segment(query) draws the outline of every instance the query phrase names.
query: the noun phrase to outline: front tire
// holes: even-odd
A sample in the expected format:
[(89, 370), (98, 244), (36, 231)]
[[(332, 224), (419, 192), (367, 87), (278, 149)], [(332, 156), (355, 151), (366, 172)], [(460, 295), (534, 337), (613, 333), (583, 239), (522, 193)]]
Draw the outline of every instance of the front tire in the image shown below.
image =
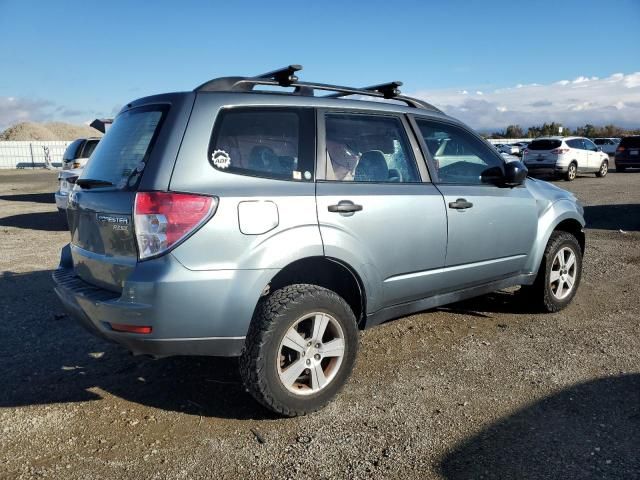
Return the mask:
[(348, 304), (335, 292), (315, 285), (295, 284), (277, 290), (259, 304), (248, 334), (240, 361), (240, 371), (245, 388), (259, 403), (278, 414), (291, 417), (307, 414), (320, 409), (332, 400), (345, 384), (351, 374), (357, 353), (359, 334), (354, 314)]
[(582, 250), (575, 236), (563, 231), (554, 231), (551, 236), (548, 243), (534, 284), (523, 288), (529, 299), (544, 312), (556, 312), (565, 308), (572, 300), (575, 295), (581, 279), (582, 261)]
[(568, 167), (567, 171), (565, 175), (565, 180), (568, 181), (572, 181), (576, 178), (577, 174), (577, 164), (573, 161)]
[(608, 161), (604, 159), (597, 173), (596, 172), (596, 176), (601, 178), (606, 176), (608, 172)]

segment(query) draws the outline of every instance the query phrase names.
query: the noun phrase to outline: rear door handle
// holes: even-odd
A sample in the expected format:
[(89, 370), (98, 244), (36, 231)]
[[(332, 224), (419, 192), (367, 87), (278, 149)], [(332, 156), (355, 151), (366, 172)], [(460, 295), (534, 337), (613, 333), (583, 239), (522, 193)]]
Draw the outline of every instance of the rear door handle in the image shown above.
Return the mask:
[(328, 212), (347, 213), (353, 213), (359, 211), (363, 209), (362, 205), (355, 204), (349, 200), (341, 200), (335, 205), (328, 205)]
[(466, 209), (471, 208), (473, 207), (473, 203), (467, 201), (467, 200), (463, 198), (459, 198), (454, 202), (450, 202), (449, 204), (449, 208), (456, 209)]

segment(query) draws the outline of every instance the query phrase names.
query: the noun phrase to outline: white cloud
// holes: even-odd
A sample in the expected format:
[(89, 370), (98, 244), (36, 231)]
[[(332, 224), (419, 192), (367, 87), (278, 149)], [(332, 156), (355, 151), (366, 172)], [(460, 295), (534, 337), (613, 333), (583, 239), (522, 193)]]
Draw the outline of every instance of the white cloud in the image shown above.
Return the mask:
[[(466, 90), (450, 89), (428, 90), (415, 92), (411, 95), (424, 99), (442, 109), (448, 114), (461, 119), (476, 129), (485, 130), (503, 128), (510, 124), (519, 124), (524, 127), (554, 121), (573, 127), (589, 123), (602, 125), (607, 123), (636, 128), (640, 126), (640, 71), (628, 74), (615, 73), (605, 78), (579, 76), (572, 80), (561, 80), (548, 84), (520, 84), (507, 88), (502, 88), (491, 91), (473, 89), (473, 85), (469, 85)], [(468, 91), (476, 91), (476, 96), (467, 95)]]
[(39, 99), (31, 99), (9, 96), (0, 96), (0, 132), (12, 125), (23, 122), (69, 121), (67, 122), (78, 123), (91, 116), (92, 112), (85, 110), (81, 110), (58, 105), (49, 100)]

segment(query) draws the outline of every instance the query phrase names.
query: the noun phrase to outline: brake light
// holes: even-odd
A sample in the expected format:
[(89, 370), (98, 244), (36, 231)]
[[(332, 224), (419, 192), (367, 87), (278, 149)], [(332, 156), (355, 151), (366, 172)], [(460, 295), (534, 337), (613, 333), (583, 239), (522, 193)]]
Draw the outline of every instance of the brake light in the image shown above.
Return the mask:
[(625, 151), (625, 147), (621, 146), (618, 146), (616, 150), (616, 152), (620, 152), (620, 153)]
[(571, 150), (568, 148), (557, 148), (552, 150), (549, 152), (552, 154), (562, 155), (561, 154), (567, 153)]
[(192, 194), (165, 192), (138, 192), (135, 199), (134, 218), (135, 231), (139, 254), (141, 260), (162, 255), (197, 229), (203, 224), (214, 214), (217, 207), (217, 198), (214, 197)]

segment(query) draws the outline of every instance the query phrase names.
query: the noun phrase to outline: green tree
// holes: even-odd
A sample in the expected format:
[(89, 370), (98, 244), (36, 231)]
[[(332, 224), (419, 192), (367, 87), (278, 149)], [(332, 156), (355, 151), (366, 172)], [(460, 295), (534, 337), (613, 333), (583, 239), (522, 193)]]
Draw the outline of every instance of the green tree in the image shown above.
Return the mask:
[(520, 138), (524, 137), (524, 132), (522, 128), (518, 125), (509, 125), (506, 130), (505, 133), (505, 137), (508, 138)]

